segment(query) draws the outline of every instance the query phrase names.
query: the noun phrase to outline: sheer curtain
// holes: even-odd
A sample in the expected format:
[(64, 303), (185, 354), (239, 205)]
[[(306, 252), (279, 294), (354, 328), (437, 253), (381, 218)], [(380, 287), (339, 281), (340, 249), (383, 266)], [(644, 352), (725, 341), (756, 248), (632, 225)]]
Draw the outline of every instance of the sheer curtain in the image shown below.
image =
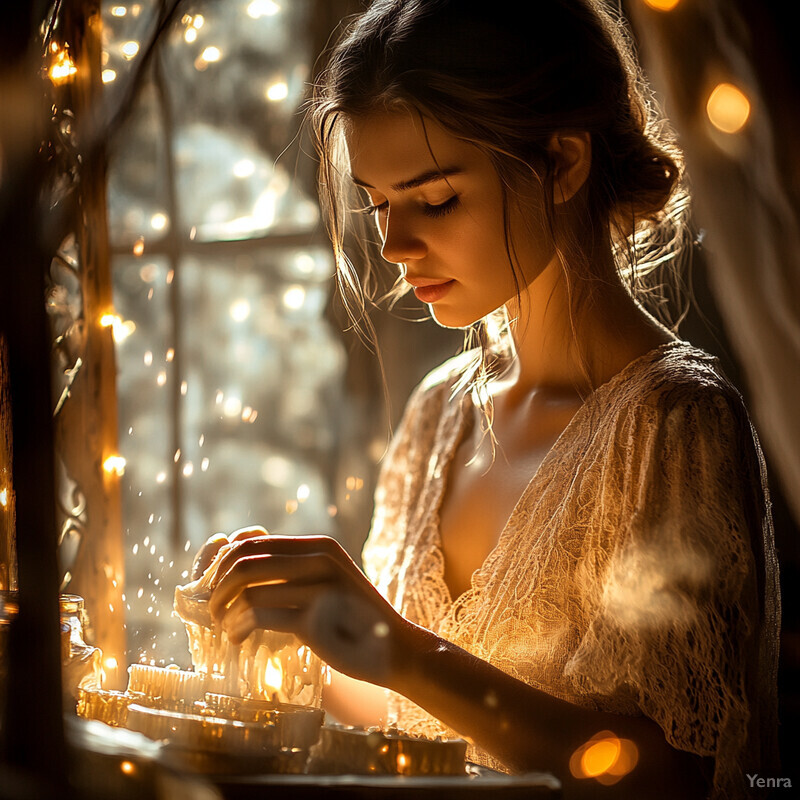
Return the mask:
[[(798, 193), (798, 158), (789, 144), (798, 128), (797, 106), (791, 78), (792, 70), (773, 11), (755, 4), (717, 0), (700, 4), (678, 3), (668, 13), (650, 8), (671, 4), (636, 2), (630, 8), (645, 65), (678, 131), (685, 150), (695, 198), (696, 218), (703, 231), (711, 285), (726, 326), (726, 331), (745, 372), (751, 399), (751, 411), (796, 521), (800, 523), (800, 416), (797, 412), (800, 389), (800, 235)], [(711, 99), (715, 89), (723, 84), (723, 91)]]

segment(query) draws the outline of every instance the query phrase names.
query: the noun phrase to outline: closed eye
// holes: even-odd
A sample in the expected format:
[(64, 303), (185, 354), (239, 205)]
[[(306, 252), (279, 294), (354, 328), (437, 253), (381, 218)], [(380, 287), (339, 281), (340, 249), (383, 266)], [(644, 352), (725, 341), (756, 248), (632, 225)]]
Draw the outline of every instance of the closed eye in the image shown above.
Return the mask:
[[(450, 213), (456, 209), (460, 203), (458, 195), (453, 195), (441, 204), (429, 204), (427, 203), (422, 206), (422, 213), (431, 218), (438, 218)], [(389, 206), (388, 200), (378, 204), (369, 205), (359, 210), (359, 212), (367, 216), (372, 216), (376, 213), (386, 211)]]
[(454, 211), (459, 206), (459, 196), (455, 194), (444, 202), (436, 205), (426, 204), (423, 207), (423, 212), (426, 216), (434, 218), (441, 217)]

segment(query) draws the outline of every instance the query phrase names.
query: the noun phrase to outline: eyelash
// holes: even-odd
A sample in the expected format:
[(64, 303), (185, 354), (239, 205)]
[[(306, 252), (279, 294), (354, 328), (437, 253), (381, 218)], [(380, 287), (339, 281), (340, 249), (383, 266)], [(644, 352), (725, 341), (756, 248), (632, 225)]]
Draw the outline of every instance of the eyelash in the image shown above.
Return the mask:
[[(454, 195), (444, 202), (436, 205), (426, 204), (422, 205), (422, 213), (431, 218), (440, 218), (450, 213), (456, 209), (460, 202), (458, 195)], [(377, 205), (371, 205), (359, 211), (367, 216), (371, 216), (376, 213), (385, 209), (388, 207), (388, 201)]]

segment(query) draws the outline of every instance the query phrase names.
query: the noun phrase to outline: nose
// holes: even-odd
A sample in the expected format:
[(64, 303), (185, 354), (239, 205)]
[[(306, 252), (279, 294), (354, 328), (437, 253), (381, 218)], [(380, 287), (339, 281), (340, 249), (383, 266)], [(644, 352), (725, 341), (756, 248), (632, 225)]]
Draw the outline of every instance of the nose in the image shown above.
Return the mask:
[(414, 224), (408, 215), (397, 209), (389, 209), (384, 219), (379, 222), (379, 229), (382, 241), (381, 253), (384, 259), (392, 263), (401, 264), (411, 260), (419, 259), (427, 255), (427, 246), (418, 225)]

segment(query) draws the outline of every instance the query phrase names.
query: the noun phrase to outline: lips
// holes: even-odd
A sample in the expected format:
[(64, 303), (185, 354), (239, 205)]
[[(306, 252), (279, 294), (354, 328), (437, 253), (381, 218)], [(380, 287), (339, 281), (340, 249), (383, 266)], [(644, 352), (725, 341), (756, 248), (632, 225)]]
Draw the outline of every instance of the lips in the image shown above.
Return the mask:
[(404, 280), (414, 287), (414, 295), (421, 301), (427, 304), (432, 304), (442, 299), (450, 290), (455, 282), (454, 280), (442, 281), (437, 281), (420, 278), (411, 279), (407, 278)]

